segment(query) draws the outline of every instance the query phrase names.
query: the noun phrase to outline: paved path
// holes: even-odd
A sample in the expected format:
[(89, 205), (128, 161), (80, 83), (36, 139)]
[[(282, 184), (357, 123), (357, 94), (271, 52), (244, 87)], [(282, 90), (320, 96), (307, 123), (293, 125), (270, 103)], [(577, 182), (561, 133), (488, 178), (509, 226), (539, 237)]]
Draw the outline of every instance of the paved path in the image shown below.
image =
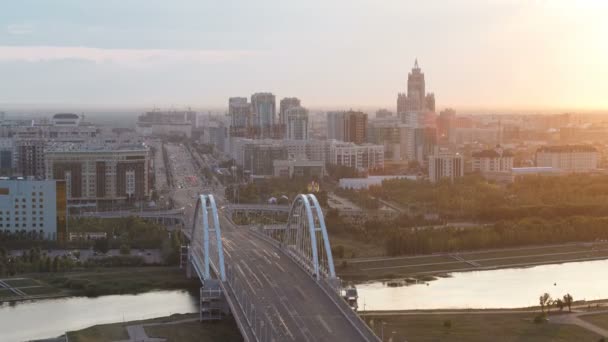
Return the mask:
[(158, 338), (148, 337), (144, 327), (152, 326), (167, 325), (172, 325), (190, 322), (197, 321), (199, 320), (196, 317), (191, 319), (187, 319), (176, 321), (164, 323), (157, 323), (139, 324), (127, 326), (126, 329), (129, 336), (129, 340), (125, 340), (117, 341), (115, 342), (164, 342), (167, 340), (163, 338)]
[(600, 311), (578, 312), (576, 313), (566, 314), (550, 317), (549, 322), (556, 324), (570, 324), (579, 326), (585, 329), (604, 337), (608, 337), (608, 330), (604, 329), (584, 320), (579, 317), (583, 316), (597, 314), (603, 314), (608, 313), (608, 310), (602, 310)]

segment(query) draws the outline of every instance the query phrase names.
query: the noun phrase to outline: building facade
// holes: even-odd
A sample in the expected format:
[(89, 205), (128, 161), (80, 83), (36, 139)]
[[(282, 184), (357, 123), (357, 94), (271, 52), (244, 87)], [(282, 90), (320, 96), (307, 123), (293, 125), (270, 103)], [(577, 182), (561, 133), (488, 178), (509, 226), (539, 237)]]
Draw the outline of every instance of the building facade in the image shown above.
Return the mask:
[(38, 139), (16, 139), (14, 143), (15, 148), (14, 155), (14, 162), (13, 164), (16, 170), (17, 175), (28, 177), (34, 177), (42, 179), (45, 177), (45, 169), (44, 165), (45, 161), (45, 147), (46, 143), (44, 139), (36, 138)]
[(384, 146), (380, 145), (368, 144), (357, 145), (353, 143), (335, 141), (331, 143), (328, 163), (334, 165), (340, 165), (354, 168), (360, 171), (366, 171), (384, 168)]
[(368, 118), (366, 113), (353, 111), (344, 112), (327, 112), (327, 138), (347, 142), (352, 142), (357, 144), (361, 144), (367, 142), (367, 128)]
[(429, 157), (428, 163), (429, 175), (429, 179), (433, 184), (445, 178), (454, 181), (454, 179), (464, 176), (464, 161), (462, 155), (443, 152), (441, 152)]
[(548, 146), (540, 147), (536, 152), (536, 166), (541, 167), (550, 167), (561, 170), (565, 172), (587, 172), (596, 170), (598, 165), (599, 153), (595, 147), (588, 145), (562, 145), (560, 146)]
[(309, 120), (309, 114), (307, 109), (297, 106), (299, 107), (292, 107), (286, 110), (286, 126), (287, 130), (286, 134), (286, 138), (292, 140), (308, 140), (309, 136)]
[(512, 172), (514, 155), (509, 151), (505, 151), (500, 147), (497, 148), (493, 149), (484, 150), (472, 153), (472, 171), (484, 173), (493, 172)]
[(65, 183), (61, 181), (47, 180), (9, 179), (0, 179), (0, 230), (8, 231), (13, 233), (24, 231), (33, 238), (56, 240), (64, 240), (66, 236), (66, 223), (67, 219), (66, 202), (66, 192)]
[(253, 124), (252, 124), (259, 132), (258, 137), (263, 138), (270, 138), (274, 137), (279, 126), (276, 125), (276, 97), (271, 93), (256, 93), (251, 96), (251, 101)]
[(66, 184), (68, 199), (71, 203), (105, 201), (143, 200), (150, 196), (150, 157), (149, 148), (142, 144), (122, 145), (50, 144), (46, 152), (46, 179), (64, 180)]

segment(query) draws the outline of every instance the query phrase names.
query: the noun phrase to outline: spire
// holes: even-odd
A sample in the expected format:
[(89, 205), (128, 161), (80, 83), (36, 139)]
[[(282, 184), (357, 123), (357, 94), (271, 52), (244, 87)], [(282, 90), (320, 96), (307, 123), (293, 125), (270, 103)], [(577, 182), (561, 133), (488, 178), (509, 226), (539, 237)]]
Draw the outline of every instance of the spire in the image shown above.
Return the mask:
[(418, 69), (419, 67), (418, 62), (416, 57), (415, 61), (414, 68)]

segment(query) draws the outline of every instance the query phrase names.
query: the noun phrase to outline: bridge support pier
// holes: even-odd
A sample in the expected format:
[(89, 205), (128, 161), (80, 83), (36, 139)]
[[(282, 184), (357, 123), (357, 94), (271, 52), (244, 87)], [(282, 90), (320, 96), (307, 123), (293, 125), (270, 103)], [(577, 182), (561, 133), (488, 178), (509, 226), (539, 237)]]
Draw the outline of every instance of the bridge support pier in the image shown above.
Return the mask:
[(215, 279), (208, 279), (200, 289), (200, 321), (215, 320), (219, 320), (230, 313), (229, 307), (222, 291), (220, 287), (219, 280)]

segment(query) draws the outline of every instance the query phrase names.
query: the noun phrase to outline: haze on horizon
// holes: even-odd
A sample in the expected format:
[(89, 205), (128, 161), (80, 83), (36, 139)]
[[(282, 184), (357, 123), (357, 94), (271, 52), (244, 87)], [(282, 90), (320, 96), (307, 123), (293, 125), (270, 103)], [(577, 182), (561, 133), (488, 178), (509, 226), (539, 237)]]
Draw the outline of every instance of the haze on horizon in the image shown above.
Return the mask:
[(394, 110), (397, 92), (404, 91), (408, 73), (417, 57), (426, 76), (427, 90), (435, 93), (438, 107), (487, 108), (535, 108), (608, 109), (608, 42), (608, 3), (599, 0), (513, 1), (503, 0), (433, 1), (312, 0), (300, 2), (268, 1), (211, 1), (111, 0), (88, 2), (67, 0), (47, 1), (24, 0), (2, 5), (0, 13), (0, 108), (19, 105), (124, 106), (225, 107), (229, 96), (246, 96), (259, 91), (270, 91), (279, 96), (297, 96), (309, 107), (333, 107), (379, 106)]

